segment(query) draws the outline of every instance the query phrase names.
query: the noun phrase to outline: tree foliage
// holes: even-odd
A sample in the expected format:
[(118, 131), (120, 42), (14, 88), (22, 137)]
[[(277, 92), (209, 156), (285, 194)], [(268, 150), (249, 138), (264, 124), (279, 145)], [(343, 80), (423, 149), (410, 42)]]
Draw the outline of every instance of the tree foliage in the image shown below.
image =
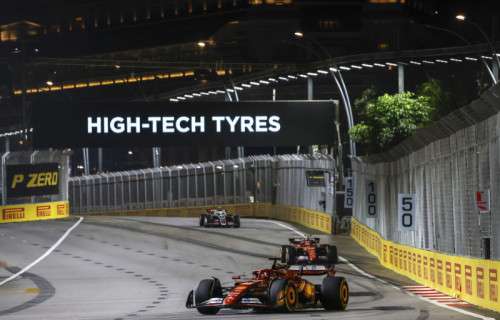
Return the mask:
[(425, 82), (424, 82), (418, 86), (416, 92), (418, 96), (424, 96), (429, 98), (429, 103), (434, 110), (433, 118), (436, 119), (447, 114), (455, 109), (451, 102), (451, 98), (449, 93), (443, 90), (442, 85), (440, 81), (435, 79), (431, 79)]
[(349, 131), (351, 138), (355, 141), (362, 144), (362, 147), (366, 153), (373, 153), (382, 151), (400, 142), (414, 133), (416, 129), (428, 124), (432, 119), (440, 102), (438, 99), (439, 94), (434, 94), (436, 87), (432, 85), (428, 87), (422, 87), (423, 94), (419, 95), (411, 92), (404, 92), (391, 95), (387, 94), (376, 97), (376, 92), (372, 89), (367, 89), (355, 103), (357, 120), (358, 123)]

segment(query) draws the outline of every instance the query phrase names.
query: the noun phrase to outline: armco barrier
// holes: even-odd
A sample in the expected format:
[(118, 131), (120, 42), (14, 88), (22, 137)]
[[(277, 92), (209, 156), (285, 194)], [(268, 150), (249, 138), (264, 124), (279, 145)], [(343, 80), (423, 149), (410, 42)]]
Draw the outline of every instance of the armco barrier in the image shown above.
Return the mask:
[(23, 222), (30, 221), (55, 219), (68, 217), (69, 213), (69, 203), (66, 201), (60, 201), (56, 202), (36, 203), (0, 206), (0, 210), (1, 214), (0, 219), (0, 223)]
[(499, 284), (500, 261), (471, 258), (446, 254), (415, 248), (405, 245), (398, 244), (384, 239), (375, 231), (353, 219), (352, 223), (351, 236), (370, 253), (376, 256), (382, 265), (392, 270), (408, 277), (419, 283), (435, 289), (446, 294), (459, 298), (472, 304), (496, 311), (500, 311), (500, 304), (498, 292)]
[(220, 207), (225, 209), (232, 213), (237, 213), (244, 217), (250, 217), (271, 218), (296, 223), (311, 229), (317, 230), (329, 234), (332, 230), (332, 219), (330, 215), (322, 212), (319, 212), (303, 208), (283, 205), (273, 205), (269, 203), (247, 203), (243, 204), (231, 204), (215, 206), (199, 206), (176, 208), (148, 209), (125, 211), (98, 213), (92, 213), (92, 215), (134, 216), (132, 215), (143, 216), (155, 216), (178, 217), (199, 217), (202, 212), (209, 208)]

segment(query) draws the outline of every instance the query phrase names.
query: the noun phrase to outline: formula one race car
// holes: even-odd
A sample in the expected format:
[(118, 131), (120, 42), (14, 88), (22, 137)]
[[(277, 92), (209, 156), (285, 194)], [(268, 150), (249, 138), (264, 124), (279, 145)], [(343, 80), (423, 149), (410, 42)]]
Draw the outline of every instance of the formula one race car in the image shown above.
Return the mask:
[(227, 213), (225, 210), (218, 208), (216, 209), (207, 209), (206, 212), (200, 215), (199, 225), (202, 227), (220, 226), (221, 227), (229, 227), (240, 228), (240, 216), (236, 214), (235, 215)]
[(243, 279), (234, 276), (234, 285), (229, 287), (223, 287), (217, 278), (213, 278), (201, 280), (196, 289), (191, 291), (186, 302), (186, 308), (196, 308), (200, 314), (214, 315), (222, 308), (239, 309), (253, 309), (258, 312), (262, 311), (289, 312), (302, 309), (322, 307), (327, 310), (346, 310), (349, 298), (349, 288), (345, 278), (335, 276), (334, 268), (324, 270), (327, 275), (323, 278), (321, 285), (313, 283), (303, 278), (304, 274), (301, 269), (293, 270), (284, 265), (280, 265), (275, 262), (280, 259), (275, 259), (271, 268), (254, 271), (252, 277), (248, 279)]
[(289, 265), (300, 264), (324, 264), (329, 265), (338, 263), (337, 246), (320, 244), (320, 238), (304, 237), (306, 238), (289, 238), (289, 245), (285, 245), (281, 247), (281, 261)]

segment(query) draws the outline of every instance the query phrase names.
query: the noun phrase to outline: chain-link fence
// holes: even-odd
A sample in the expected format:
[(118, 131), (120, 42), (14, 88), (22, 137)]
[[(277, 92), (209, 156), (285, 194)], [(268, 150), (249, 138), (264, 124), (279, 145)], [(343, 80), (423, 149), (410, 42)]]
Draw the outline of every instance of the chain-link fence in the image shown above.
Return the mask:
[[(354, 217), (378, 231), (384, 238), (413, 246), (467, 256), (500, 258), (500, 120), (500, 86), (495, 86), (471, 104), (449, 115), (430, 128), (421, 130), (417, 134), (386, 154), (375, 156), (353, 163), (353, 175), (355, 179), (355, 192)], [(414, 193), (416, 197), (415, 209), (416, 215), (416, 224), (415, 231), (401, 231), (398, 225), (398, 214), (397, 201), (398, 193)], [(476, 204), (478, 191), (483, 191), (486, 196), (489, 190), (491, 194), (491, 212), (480, 214)], [(374, 182), (377, 201), (377, 213), (375, 217), (368, 215), (368, 190), (370, 182)]]
[[(45, 150), (43, 151), (24, 151), (6, 152), (0, 155), (0, 191), (1, 199), (0, 204), (6, 205), (7, 204), (34, 203), (58, 201), (68, 200), (68, 196), (69, 164), (69, 154), (63, 152), (61, 151)], [(37, 195), (26, 197), (7, 197), (6, 178), (7, 170), (7, 166), (14, 165), (44, 164), (45, 163), (58, 163), (58, 184), (59, 194), (43, 195)]]
[[(199, 206), (243, 203), (262, 202), (291, 205), (331, 213), (334, 207), (333, 177), (334, 162), (330, 157), (322, 155), (313, 156), (303, 155), (285, 155), (281, 156), (259, 156), (211, 162), (128, 171), (107, 173), (71, 178), (69, 182), (69, 195), (72, 213), (108, 213), (134, 210)], [(306, 186), (306, 172), (310, 170), (321, 171), (325, 178), (322, 186)]]

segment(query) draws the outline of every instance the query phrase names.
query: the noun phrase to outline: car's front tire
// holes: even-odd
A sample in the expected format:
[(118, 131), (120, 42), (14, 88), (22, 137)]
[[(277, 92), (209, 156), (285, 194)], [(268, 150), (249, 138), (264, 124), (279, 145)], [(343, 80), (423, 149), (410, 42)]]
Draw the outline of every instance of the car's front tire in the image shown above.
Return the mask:
[[(194, 293), (195, 303), (199, 304), (198, 303), (206, 301), (212, 298), (218, 297), (222, 298), (222, 288), (219, 280), (214, 278), (208, 279), (201, 280), (199, 284)], [(197, 307), (198, 312), (202, 314), (209, 315), (214, 315), (218, 313), (219, 309), (218, 307)]]

